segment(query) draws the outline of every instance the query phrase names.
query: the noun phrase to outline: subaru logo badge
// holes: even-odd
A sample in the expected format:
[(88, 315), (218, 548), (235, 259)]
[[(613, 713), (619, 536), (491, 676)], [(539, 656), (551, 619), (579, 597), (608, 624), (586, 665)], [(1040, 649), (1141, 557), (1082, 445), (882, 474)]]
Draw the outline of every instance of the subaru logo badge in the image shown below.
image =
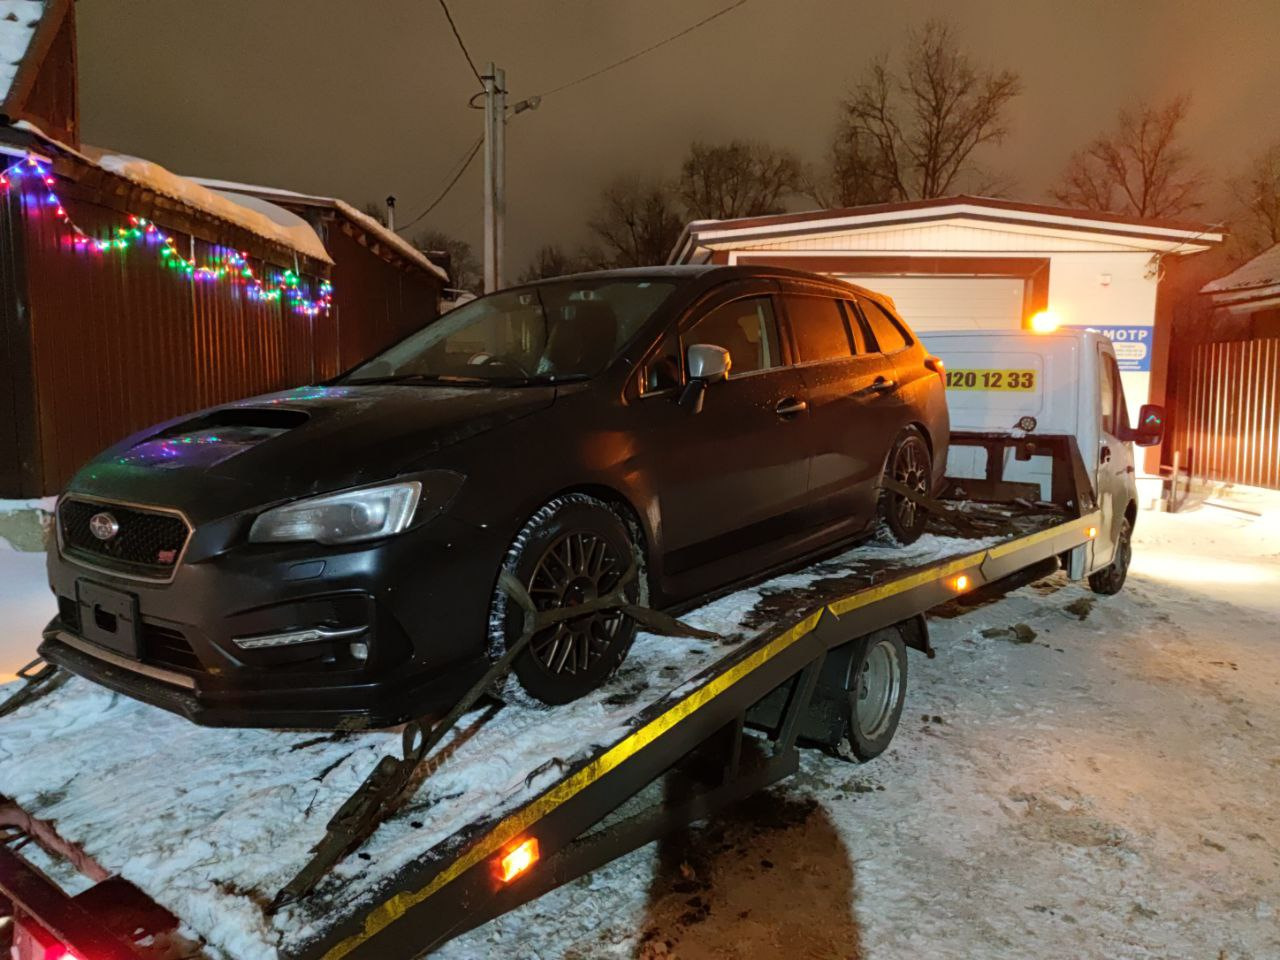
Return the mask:
[(101, 541), (107, 541), (114, 537), (119, 531), (119, 524), (117, 520), (111, 513), (101, 512), (92, 516), (89, 521), (89, 527), (92, 534)]

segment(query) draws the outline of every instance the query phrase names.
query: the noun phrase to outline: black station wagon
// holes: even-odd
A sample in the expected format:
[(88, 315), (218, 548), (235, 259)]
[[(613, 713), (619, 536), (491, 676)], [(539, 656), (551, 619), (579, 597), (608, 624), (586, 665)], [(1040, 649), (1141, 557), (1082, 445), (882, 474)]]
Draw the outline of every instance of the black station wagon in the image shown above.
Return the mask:
[[(333, 381), (237, 402), (176, 419), (126, 439), (82, 468), (60, 499), (48, 573), (60, 607), (39, 652), (69, 670), (209, 725), (381, 726), (442, 712), (522, 631), (523, 615), (497, 581), (509, 569), (541, 611), (574, 607), (621, 589), (635, 603), (669, 611), (877, 532), (903, 543), (920, 536), (924, 518), (912, 500), (882, 489), (883, 476), (928, 493), (940, 483), (950, 435), (941, 370), (884, 297), (823, 277), (774, 268), (705, 266), (622, 270), (565, 277), (507, 289), (460, 306)], [(638, 626), (615, 608), (596, 608), (542, 629), (519, 657), (501, 696), (552, 704), (570, 701), (602, 683), (622, 662)]]

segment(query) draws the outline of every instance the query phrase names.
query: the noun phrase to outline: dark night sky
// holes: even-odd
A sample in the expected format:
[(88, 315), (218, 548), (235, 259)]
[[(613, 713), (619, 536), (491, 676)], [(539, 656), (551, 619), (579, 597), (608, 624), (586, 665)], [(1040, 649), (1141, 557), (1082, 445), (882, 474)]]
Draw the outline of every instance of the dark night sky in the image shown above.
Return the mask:
[[(553, 97), (509, 124), (508, 274), (515, 276), (542, 242), (577, 247), (599, 188), (618, 173), (673, 174), (690, 139), (765, 139), (814, 160), (826, 149), (839, 97), (869, 59), (901, 42), (906, 29), (936, 15), (950, 16), (976, 59), (1020, 72), (1026, 89), (1011, 113), (1012, 136), (983, 162), (1013, 177), (1013, 197), (1040, 200), (1072, 150), (1112, 121), (1119, 105), (1189, 90), (1195, 95), (1186, 143), (1215, 182), (1238, 170), (1244, 157), (1280, 139), (1280, 73), (1273, 49), (1280, 32), (1280, 4), (1276, 0), (1160, 3), (1131, 0), (971, 0), (856, 3), (845, 0), (750, 0), (745, 6), (632, 64)], [(158, 161), (176, 172), (241, 180), (364, 201), (397, 194), (401, 221), (422, 209), (479, 131), (482, 114), (465, 106), (476, 85), (435, 0), (78, 0), (83, 133), (87, 142)], [(451, 9), (475, 59), (505, 66), (513, 100), (556, 86), (663, 38), (725, 5), (728, 0), (452, 0)], [(481, 230), (479, 159), (428, 222), (477, 243)], [(1202, 212), (1211, 220), (1222, 213), (1217, 202)]]

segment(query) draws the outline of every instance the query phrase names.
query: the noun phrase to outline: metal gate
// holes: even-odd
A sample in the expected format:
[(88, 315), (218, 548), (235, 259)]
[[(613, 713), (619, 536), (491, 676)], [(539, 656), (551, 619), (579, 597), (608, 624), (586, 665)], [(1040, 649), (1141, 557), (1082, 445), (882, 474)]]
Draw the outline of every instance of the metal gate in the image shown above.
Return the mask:
[(1177, 415), (1173, 427), (1173, 444), (1194, 479), (1280, 489), (1280, 338), (1202, 343), (1194, 346), (1188, 362), (1179, 372)]

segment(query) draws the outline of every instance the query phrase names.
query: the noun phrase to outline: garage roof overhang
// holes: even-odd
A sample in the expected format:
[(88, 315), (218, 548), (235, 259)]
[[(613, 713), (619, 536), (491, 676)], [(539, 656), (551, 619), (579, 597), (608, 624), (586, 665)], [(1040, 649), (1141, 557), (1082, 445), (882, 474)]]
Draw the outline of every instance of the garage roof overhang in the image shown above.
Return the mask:
[(981, 197), (958, 196), (946, 198), (730, 220), (691, 221), (685, 228), (668, 260), (673, 263), (698, 263), (710, 261), (715, 251), (769, 246), (770, 242), (829, 236), (947, 222), (1043, 235), (1047, 238), (1081, 239), (1085, 234), (1108, 243), (1161, 254), (1201, 252), (1224, 239), (1220, 227), (1187, 221), (1131, 218), (1113, 214), (1015, 202)]

